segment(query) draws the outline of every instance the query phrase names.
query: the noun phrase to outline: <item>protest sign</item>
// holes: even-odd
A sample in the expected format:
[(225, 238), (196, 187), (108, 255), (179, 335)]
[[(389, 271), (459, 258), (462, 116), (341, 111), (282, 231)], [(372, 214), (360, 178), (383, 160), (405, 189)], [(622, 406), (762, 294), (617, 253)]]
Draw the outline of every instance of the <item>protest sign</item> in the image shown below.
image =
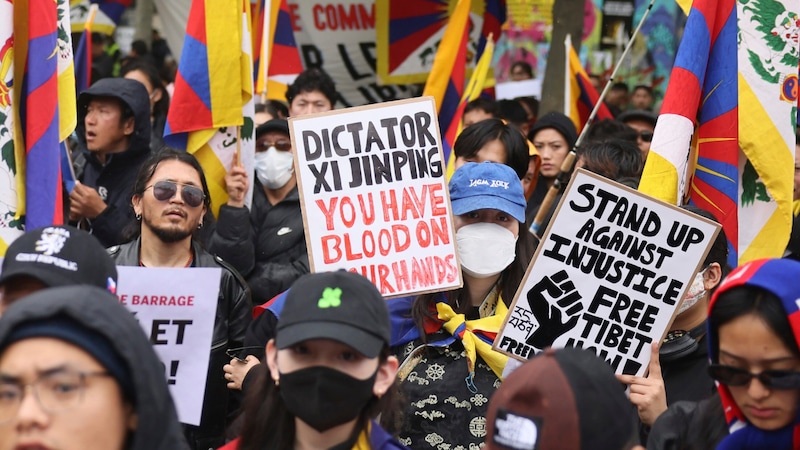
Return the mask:
[(590, 349), (610, 363), (616, 373), (643, 375), (650, 357), (650, 344), (663, 338), (679, 305), (720, 229), (718, 224), (584, 170), (578, 170), (573, 177), (525, 275), (493, 348), (514, 358), (525, 360), (547, 347), (576, 347)]
[(344, 269), (359, 273), (370, 279), (385, 296), (398, 296), (456, 288), (462, 284), (456, 252), (448, 188), (445, 180), (440, 136), (433, 98), (425, 97), (293, 118), (289, 122), (312, 273)]
[(205, 389), (221, 274), (221, 268), (151, 268), (127, 266), (118, 266), (118, 284), (117, 295), (121, 303), (133, 313), (146, 333), (165, 367), (165, 374), (181, 422), (199, 426)]

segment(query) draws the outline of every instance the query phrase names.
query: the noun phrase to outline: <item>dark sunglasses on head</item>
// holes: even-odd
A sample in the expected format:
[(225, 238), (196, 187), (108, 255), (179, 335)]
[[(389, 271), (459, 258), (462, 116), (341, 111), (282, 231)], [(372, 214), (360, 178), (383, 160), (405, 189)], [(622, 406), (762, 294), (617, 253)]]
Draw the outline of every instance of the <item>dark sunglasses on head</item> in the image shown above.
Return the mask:
[(740, 368), (718, 364), (711, 364), (708, 369), (710, 377), (722, 384), (730, 386), (744, 386), (749, 384), (753, 378), (757, 378), (766, 388), (782, 390), (800, 389), (800, 372), (785, 370), (767, 370), (756, 374)]
[(643, 130), (638, 133), (642, 140), (646, 142), (651, 142), (653, 138), (653, 132)]
[(156, 199), (160, 201), (168, 201), (176, 195), (178, 189), (178, 185), (182, 186), (181, 191), (181, 197), (186, 204), (191, 207), (197, 207), (201, 205), (206, 197), (203, 191), (198, 187), (172, 181), (163, 180), (155, 183), (145, 189), (153, 188), (153, 194)]
[(256, 151), (266, 151), (270, 147), (274, 146), (277, 150), (282, 151), (287, 151), (291, 150), (291, 140), (279, 140), (274, 142), (268, 142), (264, 141), (257, 143), (256, 147)]

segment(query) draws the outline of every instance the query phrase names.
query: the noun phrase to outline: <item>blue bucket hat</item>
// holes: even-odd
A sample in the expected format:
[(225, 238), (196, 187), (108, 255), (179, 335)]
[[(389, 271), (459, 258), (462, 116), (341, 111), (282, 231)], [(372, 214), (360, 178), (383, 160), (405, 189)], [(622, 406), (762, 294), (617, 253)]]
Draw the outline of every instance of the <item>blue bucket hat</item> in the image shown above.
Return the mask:
[(502, 211), (510, 215), (523, 224), (525, 220), (525, 212), (526, 202), (520, 181), (513, 169), (506, 165), (487, 161), (482, 163), (466, 163), (454, 172), (449, 184), (449, 189), (453, 214), (458, 215), (481, 209), (494, 209)]

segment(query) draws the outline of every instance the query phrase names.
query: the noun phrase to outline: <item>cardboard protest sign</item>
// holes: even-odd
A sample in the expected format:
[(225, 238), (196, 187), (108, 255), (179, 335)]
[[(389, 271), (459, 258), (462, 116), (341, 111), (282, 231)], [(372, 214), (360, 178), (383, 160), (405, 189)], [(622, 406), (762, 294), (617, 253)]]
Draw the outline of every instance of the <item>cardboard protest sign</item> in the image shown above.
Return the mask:
[(118, 266), (118, 298), (136, 317), (150, 340), (165, 367), (165, 374), (181, 422), (199, 426), (203, 403), (221, 275), (221, 268), (151, 268), (127, 266)]
[(334, 111), (295, 118), (289, 121), (311, 270), (317, 272), (345, 269), (359, 273), (371, 280), (386, 297), (458, 288), (462, 282), (457, 258), (448, 188), (445, 176), (440, 136), (433, 98), (426, 97)]
[(714, 222), (641, 194), (636, 191), (584, 170), (578, 170), (573, 177), (527, 271), (493, 348), (521, 360), (527, 359), (547, 347), (577, 347), (591, 349), (611, 364), (616, 373), (644, 375), (650, 356), (650, 344), (663, 338), (679, 305), (720, 229)]

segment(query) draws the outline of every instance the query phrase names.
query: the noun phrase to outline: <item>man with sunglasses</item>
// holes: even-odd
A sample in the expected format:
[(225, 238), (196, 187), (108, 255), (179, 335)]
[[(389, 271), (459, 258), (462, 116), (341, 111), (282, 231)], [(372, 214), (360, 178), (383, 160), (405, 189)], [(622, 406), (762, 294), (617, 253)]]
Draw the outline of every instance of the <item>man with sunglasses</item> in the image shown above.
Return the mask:
[(130, 207), (130, 190), (139, 167), (150, 154), (151, 125), (149, 94), (139, 81), (119, 78), (99, 80), (80, 95), (77, 101), (78, 121), (76, 132), (78, 140), (78, 148), (75, 159), (78, 183), (70, 194), (69, 220), (90, 232), (106, 247), (124, 242), (122, 231), (133, 219), (133, 213)]
[(645, 161), (649, 152), (657, 119), (657, 115), (651, 111), (643, 110), (630, 110), (620, 114), (617, 119), (635, 130), (637, 134), (637, 144), (642, 154), (643, 161)]
[(236, 271), (220, 259), (203, 250), (193, 238), (194, 232), (203, 226), (203, 217), (210, 205), (210, 197), (205, 177), (199, 164), (192, 155), (171, 148), (154, 155), (144, 163), (133, 185), (132, 206), (137, 218), (140, 222), (140, 236), (132, 242), (107, 250), (118, 266), (169, 267), (177, 268), (192, 267), (218, 267), (222, 269), (204, 398), (200, 426), (184, 425), (184, 431), (191, 447), (197, 449), (216, 448), (224, 444), (225, 430), (238, 406), (238, 397), (233, 397), (227, 388), (222, 367), (228, 360), (226, 349), (241, 347), (250, 318), (251, 303), (246, 283)]
[[(259, 126), (256, 130), (255, 178), (241, 167), (234, 167), (225, 177), (229, 201), (221, 206), (217, 222), (208, 244), (209, 251), (219, 256), (236, 268), (246, 279), (253, 293), (253, 300), (257, 305), (265, 302), (286, 289), (298, 278), (309, 271), (309, 265), (295, 171), (293, 167), (293, 155), (287, 120), (283, 119), (273, 119)], [(254, 185), (250, 210), (245, 207), (245, 196), (251, 179)]]

